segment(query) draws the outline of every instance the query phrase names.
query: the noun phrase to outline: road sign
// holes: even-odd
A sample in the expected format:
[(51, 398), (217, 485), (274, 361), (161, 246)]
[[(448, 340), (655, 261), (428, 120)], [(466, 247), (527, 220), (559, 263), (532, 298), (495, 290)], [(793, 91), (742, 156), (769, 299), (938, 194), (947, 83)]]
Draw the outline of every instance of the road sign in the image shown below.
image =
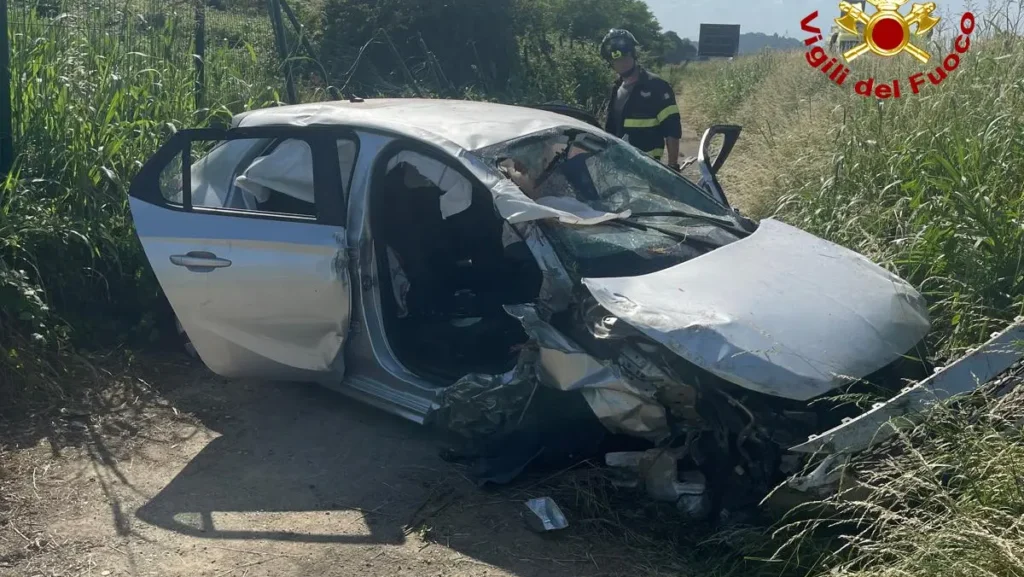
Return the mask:
[(701, 23), (698, 44), (698, 57), (735, 57), (738, 53), (740, 30), (740, 25), (722, 24), (707, 24)]

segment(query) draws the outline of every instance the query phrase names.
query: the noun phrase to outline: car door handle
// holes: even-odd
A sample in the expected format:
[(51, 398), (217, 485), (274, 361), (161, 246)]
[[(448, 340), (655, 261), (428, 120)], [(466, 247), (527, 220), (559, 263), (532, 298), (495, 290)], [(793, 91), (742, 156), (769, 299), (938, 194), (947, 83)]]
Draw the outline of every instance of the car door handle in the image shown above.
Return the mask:
[(191, 251), (184, 255), (171, 255), (170, 260), (174, 265), (181, 266), (198, 272), (218, 268), (228, 267), (232, 264), (230, 260), (219, 258), (214, 254), (206, 251)]

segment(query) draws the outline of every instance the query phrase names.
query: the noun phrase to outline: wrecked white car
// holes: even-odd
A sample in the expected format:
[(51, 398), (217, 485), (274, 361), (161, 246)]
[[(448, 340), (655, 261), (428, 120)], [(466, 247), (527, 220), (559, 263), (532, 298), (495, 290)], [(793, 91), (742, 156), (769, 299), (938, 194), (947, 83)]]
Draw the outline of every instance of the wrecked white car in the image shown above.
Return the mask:
[[(799, 464), (787, 450), (861, 412), (822, 399), (873, 383), (894, 394), (905, 382), (929, 374), (920, 346), (930, 327), (925, 301), (910, 285), (862, 256), (776, 220), (754, 223), (730, 207), (715, 177), (739, 130), (717, 126), (702, 142), (700, 183), (692, 182), (590, 123), (553, 110), (448, 100), (386, 99), (307, 104), (252, 111), (235, 117), (230, 128), (181, 130), (145, 164), (131, 186), (131, 212), (147, 257), (182, 327), (204, 363), (220, 376), (315, 381), (419, 423), (434, 423), (468, 441), (453, 457), (474, 457), (480, 480), (507, 481), (533, 461), (608, 449), (608, 438), (627, 448), (670, 445), (706, 472), (767, 486)], [(727, 146), (714, 162), (707, 155), (707, 138), (724, 132)]]

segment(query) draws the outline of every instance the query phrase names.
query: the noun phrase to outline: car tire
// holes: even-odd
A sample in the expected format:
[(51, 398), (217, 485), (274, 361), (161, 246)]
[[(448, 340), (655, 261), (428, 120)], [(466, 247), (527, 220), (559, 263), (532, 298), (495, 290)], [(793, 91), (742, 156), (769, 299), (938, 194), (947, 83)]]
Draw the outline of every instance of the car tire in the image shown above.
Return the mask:
[(179, 339), (186, 354), (193, 359), (198, 359), (199, 357), (196, 350), (179, 319), (175, 315), (175, 324)]

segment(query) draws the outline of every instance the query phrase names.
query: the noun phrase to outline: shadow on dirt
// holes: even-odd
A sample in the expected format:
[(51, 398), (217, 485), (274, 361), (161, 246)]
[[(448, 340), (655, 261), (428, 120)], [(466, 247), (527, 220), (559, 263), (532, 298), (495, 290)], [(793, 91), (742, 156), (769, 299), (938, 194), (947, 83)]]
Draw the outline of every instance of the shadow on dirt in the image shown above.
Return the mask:
[(576, 517), (571, 528), (556, 534), (535, 534), (526, 527), (524, 499), (541, 496), (544, 486), (536, 478), (551, 478), (550, 472), (526, 476), (521, 482), (495, 490), (481, 490), (464, 477), (457, 466), (445, 462), (438, 456), (442, 441), (431, 431), (314, 385), (226, 381), (208, 376), (205, 381), (162, 392), (178, 411), (188, 412), (220, 436), (207, 443), (164, 488), (136, 510), (137, 519), (181, 535), (202, 539), (241, 539), (279, 542), (366, 545), (402, 545), (414, 531), (423, 539), (422, 547), (438, 547), (467, 564), (490, 565), (521, 576), (620, 574), (638, 561), (615, 539), (593, 539), (593, 526)]
[[(228, 382), (211, 377), (206, 387), (187, 386), (164, 394), (177, 409), (196, 416), (206, 427), (220, 434), (202, 448), (169, 484), (136, 512), (139, 519), (161, 528), (204, 539), (265, 539), (307, 542), (396, 544), (404, 541), (404, 527), (444, 475), (426, 431), (314, 385)], [(355, 511), (362, 514), (365, 528), (338, 526), (353, 525), (351, 515), (330, 517), (332, 511)], [(316, 517), (294, 515), (298, 513), (313, 513)]]
[[(538, 471), (497, 490), (482, 490), (462, 475), (463, 468), (441, 460), (439, 453), (444, 441), (431, 431), (314, 385), (221, 380), (185, 357), (137, 357), (130, 372), (98, 375), (117, 385), (88, 395), (55, 416), (21, 432), (21, 447), (44, 440), (53, 457), (79, 455), (88, 458), (75, 479), (63, 479), (84, 489), (91, 480), (100, 492), (91, 501), (101, 506), (116, 535), (136, 543), (183, 549), (229, 540), (248, 540), (250, 545), (231, 545), (247, 550), (289, 551), (285, 558), (308, 559), (308, 574), (331, 574), (349, 567), (353, 558), (302, 545), (325, 544), (356, 547), (355, 559), (377, 560), (367, 575), (384, 575), (390, 563), (400, 562), (432, 574), (441, 566), (460, 566), (466, 575), (492, 573), (531, 576), (652, 574), (664, 571), (666, 564), (646, 565), (657, 557), (637, 550), (638, 539), (620, 534), (616, 512), (574, 508), (573, 499), (591, 499), (597, 485), (558, 488), (557, 473)], [(554, 495), (570, 519), (568, 530), (538, 535), (527, 529), (525, 499)], [(666, 542), (649, 546), (664, 549)]]
[[(154, 411), (172, 409), (160, 396), (161, 389), (176, 389), (186, 380), (195, 378), (194, 366), (186, 356), (165, 354), (136, 356), (132, 351), (116, 350), (87, 356), (70, 355), (60, 367), (51, 367), (53, 377), (63, 380), (59, 392), (55, 386), (49, 396), (41, 395), (49, 402), (0, 407), (0, 447), (14, 451), (45, 443), (53, 457), (61, 457), (68, 448), (88, 448), (104, 437), (133, 437), (143, 433), (138, 423)], [(19, 386), (30, 387), (38, 383), (24, 383)], [(149, 381), (159, 383), (159, 387), (152, 386)], [(93, 447), (104, 452), (104, 447)]]

